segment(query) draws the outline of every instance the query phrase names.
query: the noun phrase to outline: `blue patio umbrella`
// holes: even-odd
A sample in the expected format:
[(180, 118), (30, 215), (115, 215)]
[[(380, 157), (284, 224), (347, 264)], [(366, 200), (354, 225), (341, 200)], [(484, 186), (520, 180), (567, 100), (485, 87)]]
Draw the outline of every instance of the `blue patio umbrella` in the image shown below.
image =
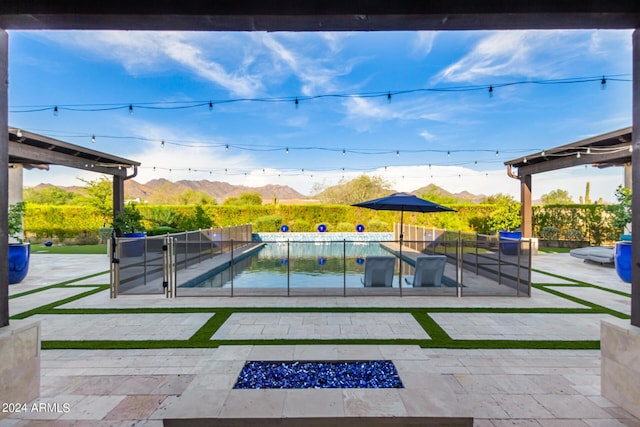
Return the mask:
[[(456, 212), (455, 210), (429, 201), (408, 193), (394, 193), (394, 194), (376, 199), (354, 204), (351, 206), (366, 208), (376, 210), (388, 210), (401, 212), (400, 231), (400, 260), (402, 261), (403, 222), (403, 215), (405, 211), (425, 213), (450, 212)], [(401, 287), (402, 271), (402, 263), (400, 261), (400, 269), (399, 274)]]

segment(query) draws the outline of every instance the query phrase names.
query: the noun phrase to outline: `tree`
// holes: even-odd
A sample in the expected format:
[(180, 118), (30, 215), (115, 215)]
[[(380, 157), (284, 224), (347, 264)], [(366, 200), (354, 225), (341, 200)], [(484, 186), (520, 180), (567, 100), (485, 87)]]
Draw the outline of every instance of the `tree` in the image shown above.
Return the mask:
[(613, 214), (612, 223), (613, 226), (619, 229), (625, 229), (623, 228), (632, 222), (632, 192), (631, 188), (627, 188), (622, 186), (618, 186), (615, 193), (618, 204), (612, 206), (611, 210)]
[(360, 175), (359, 177), (347, 182), (342, 179), (338, 185), (326, 189), (316, 196), (324, 203), (341, 204), (350, 205), (356, 203), (388, 195), (391, 191), (391, 187), (389, 183), (385, 181), (382, 177), (374, 176)]
[(492, 204), (503, 205), (512, 203), (516, 203), (516, 201), (513, 196), (506, 194), (500, 193), (496, 193), (498, 194), (491, 195), (486, 197), (484, 201), (485, 204)]
[(262, 205), (262, 196), (257, 192), (253, 192), (251, 193), (244, 193), (237, 197), (231, 197), (225, 200), (224, 205), (237, 206), (258, 205)]
[(574, 203), (574, 202), (569, 193), (565, 190), (560, 189), (556, 189), (549, 192), (541, 196), (541, 200), (544, 205), (555, 204), (570, 204)]
[(79, 177), (78, 179), (86, 184), (84, 189), (86, 196), (83, 203), (93, 207), (103, 216), (103, 223), (106, 225), (113, 212), (113, 188), (111, 180), (105, 177), (101, 177), (99, 180), (85, 180)]
[(24, 201), (29, 203), (51, 205), (70, 205), (78, 203), (82, 197), (75, 193), (53, 186), (39, 189), (31, 188), (24, 188)]
[(215, 200), (212, 196), (205, 192), (191, 189), (188, 189), (181, 193), (178, 197), (180, 204), (184, 205), (188, 205), (199, 204), (197, 205), (206, 204), (216, 204)]

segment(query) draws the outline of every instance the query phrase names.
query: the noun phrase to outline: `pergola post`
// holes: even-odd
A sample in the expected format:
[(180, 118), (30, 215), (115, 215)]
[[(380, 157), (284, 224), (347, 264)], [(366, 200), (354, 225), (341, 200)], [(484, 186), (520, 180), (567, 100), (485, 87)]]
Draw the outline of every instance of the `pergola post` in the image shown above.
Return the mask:
[(114, 218), (118, 212), (122, 212), (124, 209), (124, 177), (117, 175), (113, 175), (113, 214)]
[[(633, 150), (632, 155), (632, 211), (636, 219), (640, 209), (640, 29), (636, 29), (633, 33), (632, 38), (633, 51), (632, 56), (633, 79), (632, 96), (632, 146)], [(640, 220), (633, 220), (632, 225), (632, 261), (631, 324), (640, 328)]]
[(531, 197), (532, 175), (528, 174), (525, 174), (520, 177), (521, 205), (521, 216), (522, 220), (521, 225), (522, 238), (529, 238), (533, 237), (532, 222), (532, 201)]
[(9, 325), (8, 288), (9, 277), (8, 270), (8, 160), (8, 142), (9, 138), (8, 133), (8, 33), (4, 30), (0, 28), (0, 328)]

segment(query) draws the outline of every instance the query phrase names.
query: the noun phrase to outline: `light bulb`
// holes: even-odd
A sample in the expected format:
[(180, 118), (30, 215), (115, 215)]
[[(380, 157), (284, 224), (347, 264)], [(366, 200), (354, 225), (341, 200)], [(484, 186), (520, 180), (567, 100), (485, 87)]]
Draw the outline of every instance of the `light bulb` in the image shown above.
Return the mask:
[(20, 129), (18, 129), (16, 133), (16, 135), (18, 138), (22, 138), (23, 135)]
[(94, 143), (95, 143), (96, 139), (95, 135), (92, 135), (91, 138), (91, 142)]

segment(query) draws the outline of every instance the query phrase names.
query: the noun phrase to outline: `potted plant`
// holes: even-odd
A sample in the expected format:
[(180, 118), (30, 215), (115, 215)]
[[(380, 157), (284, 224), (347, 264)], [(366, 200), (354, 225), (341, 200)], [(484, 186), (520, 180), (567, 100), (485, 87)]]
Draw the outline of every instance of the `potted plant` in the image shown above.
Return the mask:
[(133, 203), (125, 206), (123, 211), (116, 213), (112, 225), (118, 237), (144, 237), (146, 234), (142, 225), (141, 222), (143, 218)]
[[(619, 186), (615, 192), (618, 203), (612, 206), (612, 225), (618, 229), (623, 230), (632, 222), (632, 212), (631, 208), (632, 200), (632, 193), (630, 188)], [(632, 250), (631, 234), (623, 234), (620, 241), (615, 243), (614, 261), (617, 274), (624, 282), (631, 283), (632, 259), (631, 260)]]
[(8, 215), (8, 234), (9, 238), (8, 255), (9, 284), (13, 284), (20, 283), (27, 275), (29, 266), (30, 250), (30, 243), (23, 243), (23, 225), (24, 205), (23, 201), (9, 206)]
[[(130, 204), (125, 206), (123, 210), (115, 215), (112, 225), (117, 237), (134, 238), (143, 238), (147, 236), (141, 223), (142, 217), (134, 204)], [(144, 255), (145, 245), (145, 240), (137, 241), (125, 241), (121, 242), (121, 256), (128, 257), (135, 257)]]

